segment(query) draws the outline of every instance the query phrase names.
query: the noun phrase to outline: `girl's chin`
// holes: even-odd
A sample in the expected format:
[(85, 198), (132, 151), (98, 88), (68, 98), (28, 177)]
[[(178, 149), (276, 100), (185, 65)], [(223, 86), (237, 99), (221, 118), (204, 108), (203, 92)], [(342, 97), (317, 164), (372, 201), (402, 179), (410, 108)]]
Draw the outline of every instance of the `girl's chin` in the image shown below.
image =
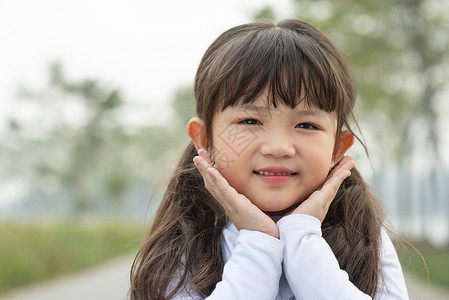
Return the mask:
[(290, 213), (302, 203), (304, 201), (300, 201), (288, 207), (283, 209), (281, 208), (266, 209), (262, 209), (263, 212), (270, 216), (284, 216), (289, 214)]

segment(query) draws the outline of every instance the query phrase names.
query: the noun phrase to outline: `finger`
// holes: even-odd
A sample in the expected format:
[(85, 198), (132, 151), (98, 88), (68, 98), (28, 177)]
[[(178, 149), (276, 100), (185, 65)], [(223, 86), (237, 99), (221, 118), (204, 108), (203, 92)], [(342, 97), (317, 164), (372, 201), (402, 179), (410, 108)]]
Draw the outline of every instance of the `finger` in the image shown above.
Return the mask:
[(208, 162), (210, 165), (212, 162), (212, 161), (208, 152), (206, 151), (208, 150), (203, 149), (199, 149), (198, 151), (198, 155), (204, 158), (206, 162)]
[(199, 171), (203, 177), (205, 185), (208, 190), (220, 203), (227, 202), (234, 196), (237, 196), (237, 192), (233, 189), (222, 175), (214, 168), (207, 162), (203, 156), (196, 156), (193, 160)]
[(339, 169), (335, 169), (332, 173), (324, 183), (322, 187), (316, 192), (312, 194), (310, 198), (314, 198), (318, 200), (317, 198), (321, 199), (322, 203), (327, 207), (328, 207), (335, 197), (336, 193), (337, 193), (340, 186), (346, 178), (350, 176), (351, 174), (350, 170), (354, 164), (353, 162), (348, 162), (341, 165)]
[(351, 156), (345, 156), (333, 169), (331, 173), (329, 174), (329, 178), (333, 176), (334, 176), (334, 174), (338, 173), (342, 170), (350, 170), (355, 167), (355, 163)]
[(320, 191), (324, 194), (325, 198), (325, 199), (329, 199), (329, 204), (331, 203), (337, 193), (340, 186), (345, 179), (351, 175), (350, 171), (346, 169), (347, 170), (341, 170), (335, 174), (325, 182)]
[(251, 203), (249, 199), (239, 194), (227, 181), (220, 173), (218, 170), (211, 166), (206, 160), (209, 156), (203, 157), (207, 152), (203, 149), (198, 151), (201, 156), (194, 157), (194, 162), (203, 177), (206, 188), (210, 193), (223, 207), (228, 215), (232, 216), (243, 211), (247, 208), (247, 205)]
[(351, 156), (345, 156), (343, 160), (342, 159), (342, 164), (341, 168), (345, 169), (350, 170), (355, 167), (355, 162)]
[(193, 160), (203, 178), (206, 188), (210, 193), (221, 205), (224, 209), (228, 215), (233, 215), (238, 212), (243, 210), (239, 208), (245, 204), (237, 200), (241, 198), (235, 189), (231, 187), (227, 181), (219, 172), (219, 171), (212, 167), (206, 161), (203, 156), (196, 156)]
[(208, 189), (217, 201), (219, 201), (227, 212), (235, 211), (236, 205), (239, 205), (239, 200), (238, 202), (239, 195), (235, 189), (229, 185), (227, 181), (216, 169), (212, 168), (207, 168), (206, 172), (208, 179), (212, 183)]
[(337, 170), (340, 169), (345, 166), (348, 162), (353, 161), (352, 157), (350, 156), (344, 156), (338, 163), (334, 165), (333, 170)]
[(205, 176), (205, 172), (208, 167), (211, 167), (210, 164), (208, 164), (204, 158), (200, 156), (195, 156), (193, 159), (193, 161), (195, 165), (203, 177), (203, 180)]
[(204, 181), (205, 186), (210, 193), (217, 199), (221, 201), (223, 192), (220, 190), (217, 184), (221, 175), (222, 174), (208, 173), (207, 169), (213, 169), (206, 161), (203, 156), (197, 156), (193, 158), (194, 162), (194, 163), (202, 176)]

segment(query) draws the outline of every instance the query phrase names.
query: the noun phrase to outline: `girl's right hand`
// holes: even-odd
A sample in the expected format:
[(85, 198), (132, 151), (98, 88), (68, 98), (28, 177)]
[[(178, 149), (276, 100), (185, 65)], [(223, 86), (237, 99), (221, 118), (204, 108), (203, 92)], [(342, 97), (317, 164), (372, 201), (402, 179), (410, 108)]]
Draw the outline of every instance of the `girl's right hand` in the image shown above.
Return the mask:
[(212, 166), (211, 160), (206, 150), (202, 149), (197, 151), (199, 156), (195, 156), (193, 160), (204, 180), (205, 186), (214, 198), (219, 202), (238, 230), (243, 229), (253, 230), (262, 232), (279, 239), (279, 233), (278, 228), (273, 220), (256, 206), (245, 196), (237, 192), (234, 188), (230, 186), (226, 179)]

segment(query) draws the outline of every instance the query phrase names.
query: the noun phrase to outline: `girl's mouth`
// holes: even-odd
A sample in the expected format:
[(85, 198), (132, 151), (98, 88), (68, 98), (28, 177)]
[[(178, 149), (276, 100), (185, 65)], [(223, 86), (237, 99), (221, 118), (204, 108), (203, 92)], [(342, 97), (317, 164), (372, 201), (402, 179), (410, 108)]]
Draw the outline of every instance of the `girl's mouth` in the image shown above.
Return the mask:
[(266, 167), (254, 170), (254, 173), (259, 175), (268, 176), (279, 176), (294, 175), (298, 174), (298, 173), (288, 168), (279, 166), (268, 166), (270, 167)]
[(255, 174), (263, 175), (267, 176), (268, 175), (273, 176), (277, 176), (294, 175), (298, 173), (293, 172), (276, 172), (260, 171), (254, 171)]
[(282, 184), (286, 182), (295, 177), (298, 173), (299, 172), (294, 172), (294, 171), (287, 168), (281, 167), (266, 167), (268, 168), (259, 169), (252, 172), (260, 179), (264, 182), (270, 185), (277, 185)]

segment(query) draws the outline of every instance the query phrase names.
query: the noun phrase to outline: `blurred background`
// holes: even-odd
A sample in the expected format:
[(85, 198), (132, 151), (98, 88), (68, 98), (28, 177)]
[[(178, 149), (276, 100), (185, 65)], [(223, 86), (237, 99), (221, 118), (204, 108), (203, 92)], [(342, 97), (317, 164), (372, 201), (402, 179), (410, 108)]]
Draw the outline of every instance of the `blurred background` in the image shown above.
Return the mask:
[(328, 35), (345, 52), (358, 84), (358, 119), (370, 152), (369, 159), (360, 146), (352, 150), (360, 168), (384, 206), (392, 229), (412, 243), (426, 259), (427, 267), (414, 247), (399, 242), (398, 251), (407, 274), (443, 291), (449, 289), (449, 104), (449, 0), (382, 0), (361, 2), (353, 0), (314, 1), (304, 0), (152, 1), (88, 0), (18, 0), (0, 2), (0, 187), (0, 298), (32, 285), (99, 265), (118, 257), (132, 257), (136, 253), (179, 154), (187, 143), (186, 122), (194, 115), (193, 78), (202, 55), (211, 42), (223, 31), (236, 25), (259, 19), (278, 20), (295, 17), (309, 21)]

